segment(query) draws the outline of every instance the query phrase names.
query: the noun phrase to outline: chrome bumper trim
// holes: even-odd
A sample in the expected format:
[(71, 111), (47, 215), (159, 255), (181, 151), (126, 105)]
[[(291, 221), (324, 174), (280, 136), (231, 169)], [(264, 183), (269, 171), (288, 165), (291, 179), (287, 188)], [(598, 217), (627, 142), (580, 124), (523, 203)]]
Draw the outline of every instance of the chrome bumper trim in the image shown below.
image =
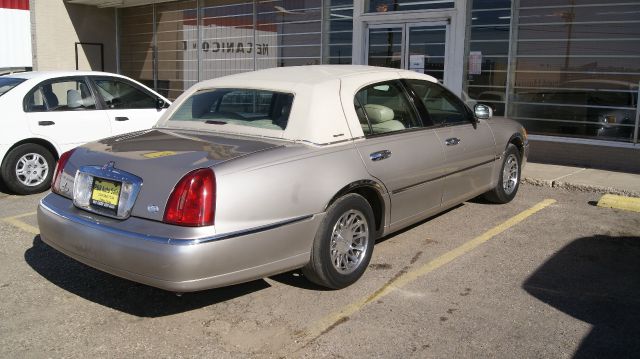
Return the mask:
[(137, 239), (150, 241), (163, 244), (186, 246), (194, 245), (233, 238), (269, 230), (310, 219), (315, 215), (307, 215), (244, 230), (226, 233), (218, 234), (206, 237), (193, 239), (179, 239), (149, 235), (115, 228), (102, 223), (98, 223), (83, 217), (58, 211), (49, 206), (45, 202), (46, 197), (40, 201), (41, 208), (53, 214), (62, 218), (78, 224), (84, 225), (96, 230), (111, 233), (117, 235), (131, 237)]

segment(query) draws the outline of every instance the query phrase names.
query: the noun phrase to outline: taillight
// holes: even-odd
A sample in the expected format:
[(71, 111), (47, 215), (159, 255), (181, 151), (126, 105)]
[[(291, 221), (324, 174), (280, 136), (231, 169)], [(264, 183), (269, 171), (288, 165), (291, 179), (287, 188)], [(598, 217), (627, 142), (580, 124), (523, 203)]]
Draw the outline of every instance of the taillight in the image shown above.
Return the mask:
[(172, 192), (168, 200), (165, 210), (163, 222), (183, 226), (202, 226), (213, 225), (214, 221), (215, 203), (215, 192), (216, 188), (214, 172), (209, 168), (195, 170), (185, 175), (178, 183)]
[(69, 159), (75, 150), (75, 148), (62, 154), (59, 159), (56, 165), (52, 180), (51, 187), (52, 192), (56, 193), (61, 194), (60, 189), (61, 175)]

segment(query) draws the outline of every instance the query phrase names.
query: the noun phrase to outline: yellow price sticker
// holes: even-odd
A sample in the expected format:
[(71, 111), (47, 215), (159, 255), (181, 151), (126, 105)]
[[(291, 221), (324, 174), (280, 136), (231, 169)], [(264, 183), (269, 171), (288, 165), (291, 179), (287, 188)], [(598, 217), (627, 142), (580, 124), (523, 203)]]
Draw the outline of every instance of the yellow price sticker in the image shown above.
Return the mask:
[(156, 152), (152, 152), (144, 154), (143, 155), (144, 157), (153, 159), (154, 158), (158, 158), (162, 157), (171, 156), (177, 154), (176, 152), (172, 151), (158, 151)]
[(118, 204), (121, 187), (119, 183), (108, 181), (101, 180), (96, 178), (94, 182), (92, 193), (92, 200), (94, 204), (98, 204), (110, 208), (115, 208)]

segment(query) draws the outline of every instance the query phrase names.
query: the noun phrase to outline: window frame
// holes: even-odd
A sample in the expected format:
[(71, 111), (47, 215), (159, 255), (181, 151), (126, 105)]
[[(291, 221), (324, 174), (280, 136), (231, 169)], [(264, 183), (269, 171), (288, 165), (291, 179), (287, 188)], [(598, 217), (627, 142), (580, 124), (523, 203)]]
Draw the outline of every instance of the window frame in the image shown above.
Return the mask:
[(58, 111), (46, 109), (44, 110), (29, 110), (28, 103), (28, 98), (33, 95), (42, 86), (59, 82), (71, 81), (84, 82), (94, 100), (95, 108), (85, 108), (81, 111), (94, 111), (103, 109), (102, 104), (99, 100), (94, 88), (93, 89), (92, 84), (87, 76), (64, 76), (60, 77), (50, 78), (36, 84), (27, 92), (23, 98), (23, 112), (28, 113), (34, 113), (63, 112), (72, 111), (77, 112), (77, 110), (64, 110)]

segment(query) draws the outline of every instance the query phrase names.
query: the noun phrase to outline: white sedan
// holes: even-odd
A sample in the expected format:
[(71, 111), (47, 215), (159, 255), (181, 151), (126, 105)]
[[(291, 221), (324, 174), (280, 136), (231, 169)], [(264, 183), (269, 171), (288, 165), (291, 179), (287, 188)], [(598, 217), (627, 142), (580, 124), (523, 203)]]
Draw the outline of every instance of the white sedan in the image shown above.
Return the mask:
[(82, 144), (102, 138), (152, 127), (169, 104), (167, 99), (140, 83), (126, 77), (110, 73), (73, 71), (75, 72), (26, 72), (0, 76), (0, 120), (2, 127), (0, 134), (0, 176), (10, 191), (20, 194), (37, 193), (48, 189), (56, 162), (63, 152)]

